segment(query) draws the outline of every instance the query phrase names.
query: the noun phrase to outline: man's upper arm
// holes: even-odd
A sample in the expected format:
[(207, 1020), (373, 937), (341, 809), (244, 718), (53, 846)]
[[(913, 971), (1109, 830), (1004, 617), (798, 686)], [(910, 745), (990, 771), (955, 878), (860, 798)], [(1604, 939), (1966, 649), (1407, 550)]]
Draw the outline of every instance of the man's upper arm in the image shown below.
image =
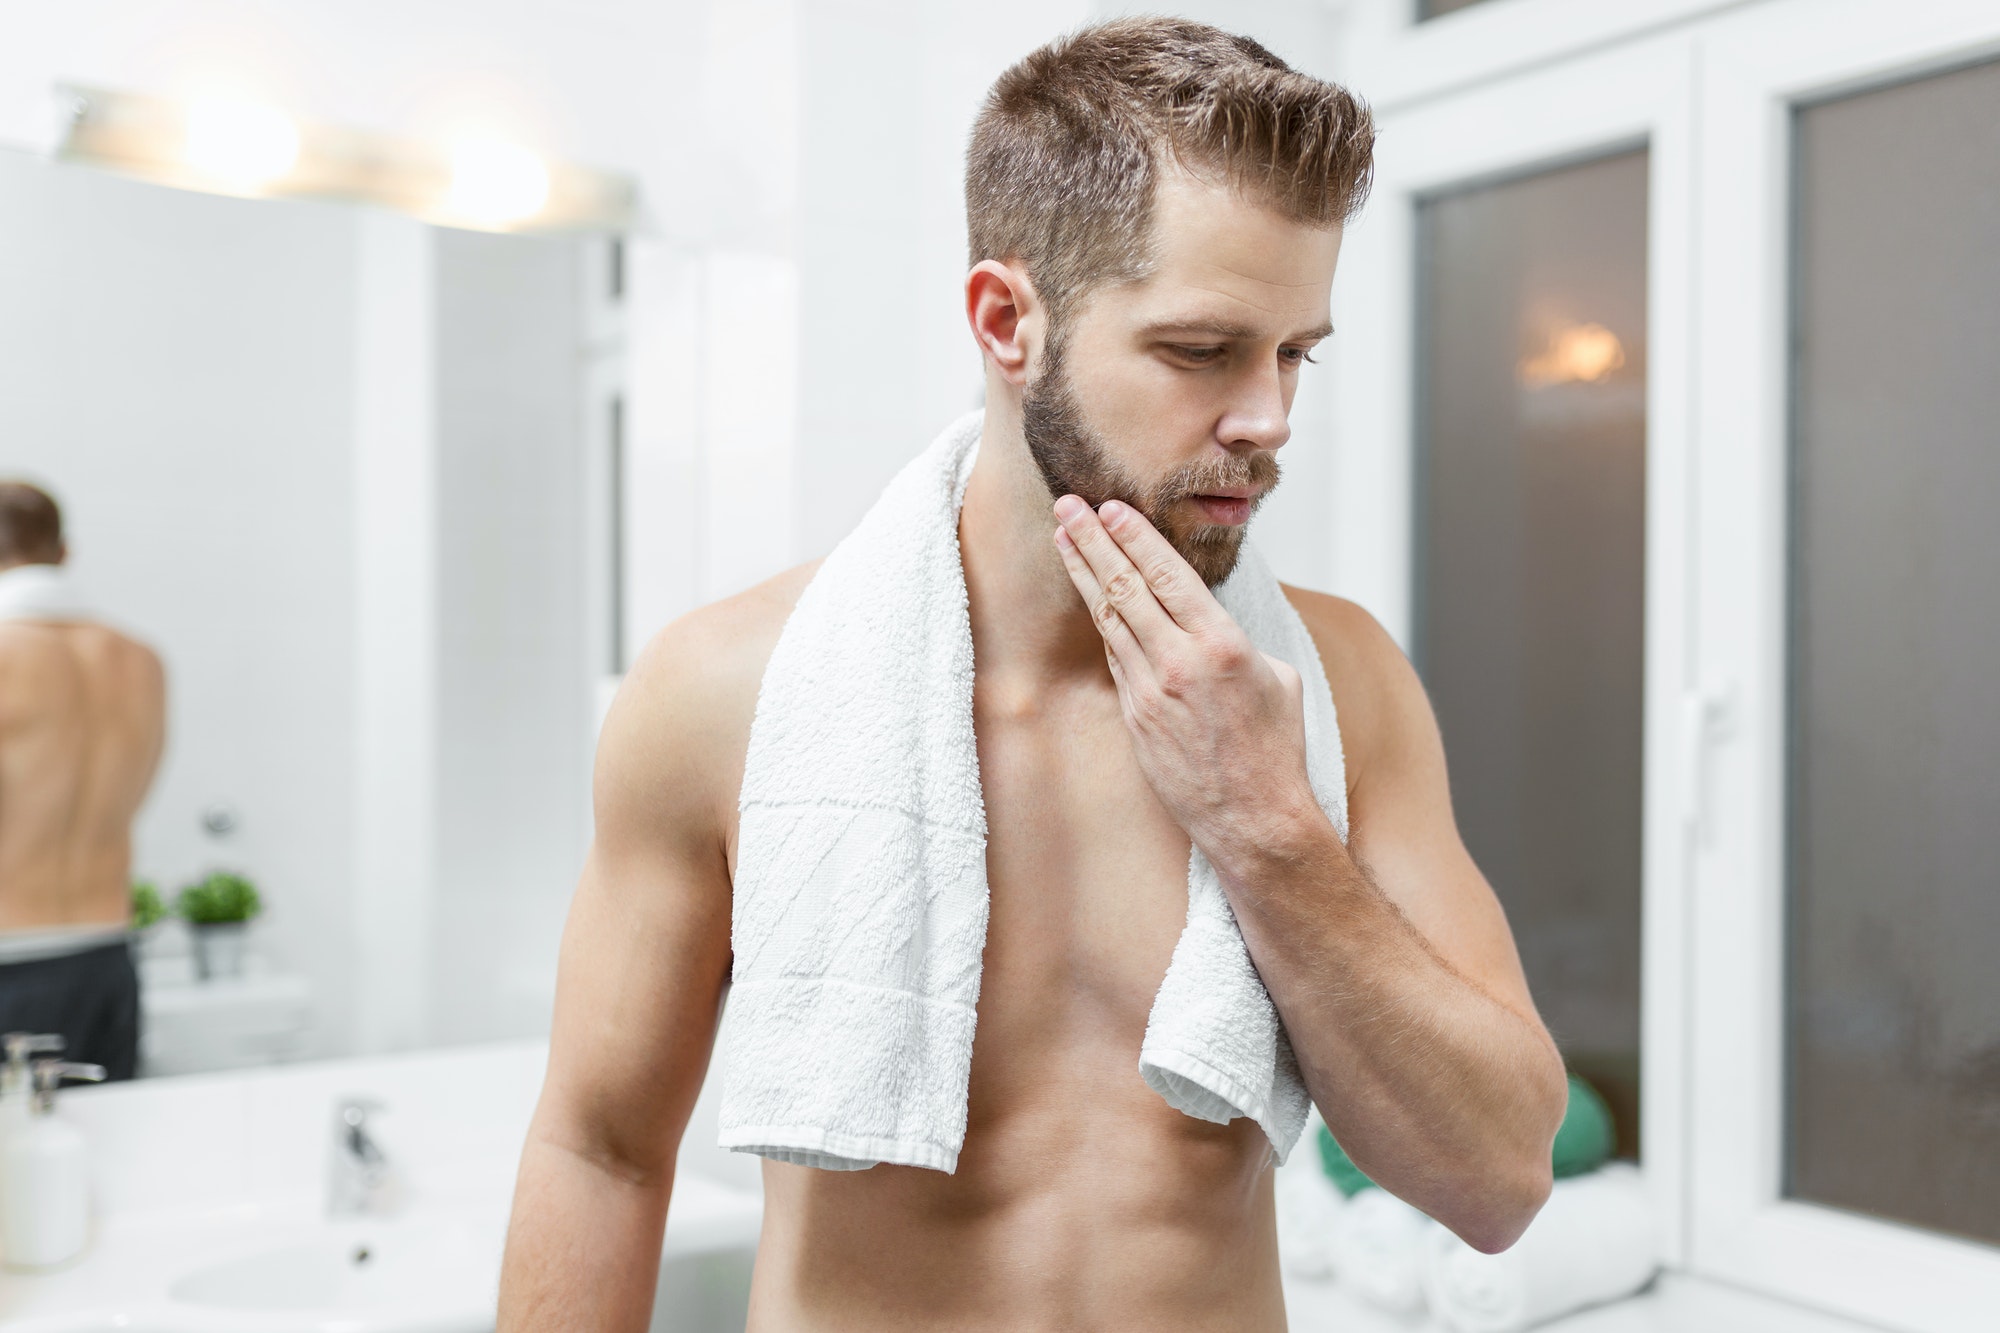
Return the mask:
[(535, 1132), (640, 1183), (664, 1178), (705, 1075), (729, 964), (730, 888), (724, 840), (748, 718), (728, 618), (711, 607), (666, 628), (642, 653), (610, 709), (600, 740), (594, 779), (595, 835), (569, 914), (561, 951), (547, 1085)]
[(1455, 970), (1500, 1003), (1540, 1026), (1511, 932), (1498, 899), (1463, 845), (1453, 815), (1442, 739), (1425, 689), (1401, 649), (1365, 608), (1344, 599), (1290, 588), (1286, 590), (1315, 639), (1334, 694), (1347, 765), (1351, 856), (1435, 950)]

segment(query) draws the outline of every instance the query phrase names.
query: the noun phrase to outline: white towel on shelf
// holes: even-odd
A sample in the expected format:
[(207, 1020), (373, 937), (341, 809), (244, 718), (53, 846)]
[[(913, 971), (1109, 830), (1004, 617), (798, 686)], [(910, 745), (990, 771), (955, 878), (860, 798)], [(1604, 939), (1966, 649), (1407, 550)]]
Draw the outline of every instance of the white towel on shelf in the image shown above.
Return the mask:
[(1337, 1217), (1348, 1201), (1327, 1175), (1313, 1141), (1321, 1118), (1316, 1110), (1310, 1114), (1303, 1132), (1305, 1141), (1287, 1163), (1276, 1168), (1274, 1186), (1277, 1237), (1282, 1268), (1288, 1277), (1323, 1280), (1334, 1272), (1333, 1240)]
[(82, 597), (68, 571), (61, 566), (37, 563), (16, 566), (0, 572), (0, 621), (14, 620), (67, 622), (93, 619), (87, 601)]
[(1631, 1295), (1647, 1284), (1660, 1265), (1655, 1216), (1638, 1166), (1614, 1160), (1595, 1171), (1557, 1181), (1541, 1211), (1514, 1245), (1500, 1254), (1483, 1254), (1441, 1227), (1428, 1240), (1424, 1282), (1433, 1313), (1455, 1333), (1513, 1333), (1589, 1306)]
[(1425, 1306), (1424, 1271), (1427, 1238), (1444, 1228), (1412, 1205), (1376, 1186), (1366, 1186), (1348, 1199), (1333, 1220), (1332, 1265), (1336, 1280), (1372, 1305), (1399, 1315), (1415, 1314)]
[[(760, 688), (746, 757), (732, 919), (733, 981), (721, 1039), (723, 1082), (718, 1141), (725, 1147), (826, 1169), (862, 1169), (884, 1162), (953, 1171), (963, 1142), (975, 1014), (987, 922), (986, 820), (973, 727), (973, 648), (957, 521), (984, 418), (977, 410), (954, 422), (898, 475), (805, 587), (773, 651)], [(1261, 1126), (1281, 1162), (1299, 1136), (1310, 1103), (1294, 1056), (1208, 859), (1196, 847), (1190, 855), (1188, 921), (1151, 1012), (1140, 1058), (1144, 1079), (1184, 1113), (1220, 1123), (1247, 1114)], [(1261, 556), (1246, 542), (1234, 573), (1215, 593), (1259, 648), (1294, 665), (1305, 681), (1307, 776), (1340, 837), (1347, 837), (1344, 769), (1333, 701), (1314, 643)]]

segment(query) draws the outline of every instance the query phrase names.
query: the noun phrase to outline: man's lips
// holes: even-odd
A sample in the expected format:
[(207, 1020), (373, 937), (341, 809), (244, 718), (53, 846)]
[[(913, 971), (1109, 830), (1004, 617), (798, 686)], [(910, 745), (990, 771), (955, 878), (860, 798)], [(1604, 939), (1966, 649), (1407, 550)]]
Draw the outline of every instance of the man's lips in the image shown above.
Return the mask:
[(1211, 522), (1235, 527), (1248, 521), (1253, 504), (1254, 492), (1246, 489), (1199, 494), (1189, 497)]

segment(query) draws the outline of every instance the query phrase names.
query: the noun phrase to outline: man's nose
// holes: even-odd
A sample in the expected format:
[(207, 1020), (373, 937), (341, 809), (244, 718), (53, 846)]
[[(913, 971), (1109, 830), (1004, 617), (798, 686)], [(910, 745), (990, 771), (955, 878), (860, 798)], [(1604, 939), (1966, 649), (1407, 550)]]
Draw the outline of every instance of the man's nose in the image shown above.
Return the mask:
[(1279, 370), (1273, 365), (1263, 370), (1243, 377), (1222, 420), (1218, 423), (1221, 442), (1231, 448), (1253, 447), (1275, 451), (1287, 442), (1290, 436), (1287, 405)]

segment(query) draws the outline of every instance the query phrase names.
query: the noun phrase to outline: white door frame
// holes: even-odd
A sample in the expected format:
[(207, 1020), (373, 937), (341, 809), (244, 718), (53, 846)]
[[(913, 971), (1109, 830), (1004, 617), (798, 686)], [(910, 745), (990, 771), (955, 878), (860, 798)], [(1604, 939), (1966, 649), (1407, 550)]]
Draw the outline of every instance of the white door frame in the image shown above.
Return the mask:
[(1416, 0), (1329, 0), (1341, 13), (1342, 65), (1365, 74), (1363, 93), (1379, 113), (1399, 110), (1427, 98), (1455, 95), (1470, 86), (1680, 26), (1717, 11), (1738, 7), (1758, 0), (1492, 0), (1419, 23)]
[(1414, 359), (1414, 225), (1417, 200), (1438, 190), (1640, 147), (1649, 147), (1647, 338), (1646, 572), (1642, 903), (1642, 1168), (1662, 1225), (1663, 1258), (1678, 1265), (1685, 1256), (1687, 903), (1685, 818), (1689, 793), (1682, 761), (1686, 683), (1691, 299), (1691, 44), (1684, 34), (1668, 33), (1380, 116), (1374, 197), (1349, 229), (1334, 294), (1337, 336), (1330, 341), (1337, 396), (1335, 564), (1339, 590), (1366, 605), (1403, 645), (1410, 642)]
[(1959, 1333), (2000, 1308), (2000, 1249), (1780, 1196), (1784, 1057), (1785, 618), (1786, 608), (1789, 196), (1793, 108), (1799, 103), (2000, 54), (2000, 8), (1985, 0), (1776, 0), (1704, 24), (1699, 50), (1697, 414), (1696, 677), (1732, 726), (1707, 732), (1708, 821), (1694, 857), (1698, 984), (1693, 990), (1692, 1266), (1697, 1272), (1914, 1333)]

